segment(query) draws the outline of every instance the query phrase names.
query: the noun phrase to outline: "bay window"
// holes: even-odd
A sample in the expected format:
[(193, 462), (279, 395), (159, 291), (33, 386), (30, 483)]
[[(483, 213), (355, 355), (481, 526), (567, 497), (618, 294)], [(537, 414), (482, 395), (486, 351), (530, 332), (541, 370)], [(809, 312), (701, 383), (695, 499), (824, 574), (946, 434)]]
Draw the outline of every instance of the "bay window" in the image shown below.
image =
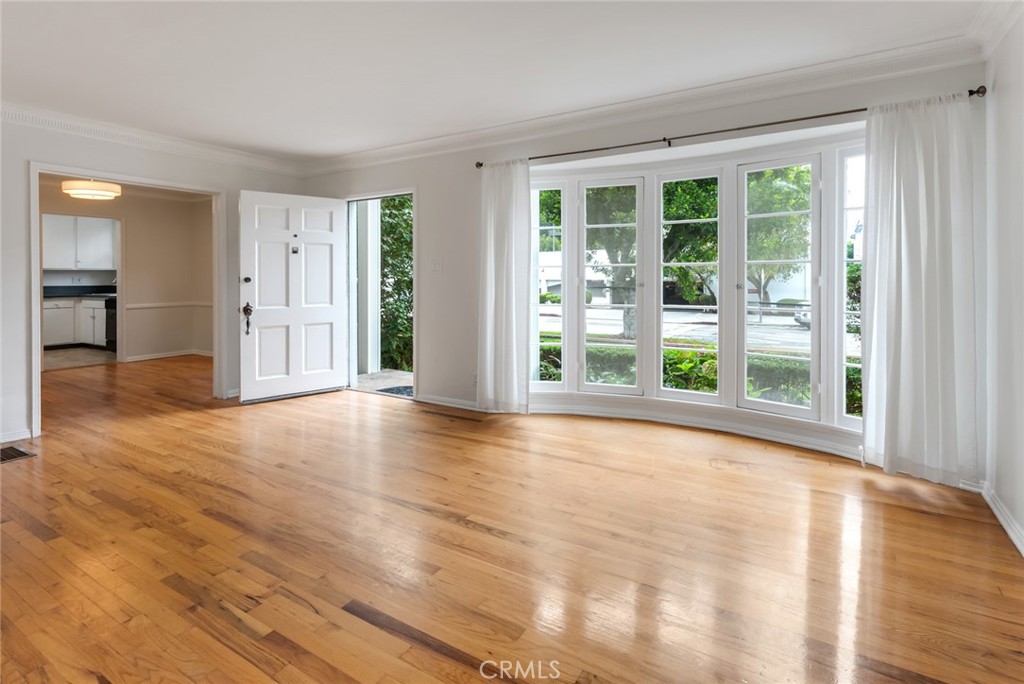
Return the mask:
[(860, 399), (859, 298), (864, 195), (864, 162), (861, 129), (851, 126), (843, 134), (797, 144), (751, 149), (670, 161), (626, 162), (616, 159), (532, 169), (534, 186), (532, 340), (533, 390), (545, 411), (586, 406), (586, 412), (673, 420), (672, 415), (713, 416), (716, 424), (757, 424), (759, 434), (782, 433), (808, 421), (847, 430), (859, 428)]

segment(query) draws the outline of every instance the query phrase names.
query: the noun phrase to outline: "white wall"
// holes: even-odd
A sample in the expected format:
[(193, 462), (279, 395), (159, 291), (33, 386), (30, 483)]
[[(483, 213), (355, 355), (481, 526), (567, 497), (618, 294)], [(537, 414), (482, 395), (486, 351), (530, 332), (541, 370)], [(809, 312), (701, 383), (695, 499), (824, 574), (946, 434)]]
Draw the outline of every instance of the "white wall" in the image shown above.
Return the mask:
[[(227, 254), (227, 268), (221, 280), (228, 306), (222, 306), (223, 325), (237, 328), (237, 315), (234, 310), (237, 290), (238, 194), (241, 189), (293, 193), (301, 191), (301, 182), (297, 177), (184, 155), (150, 149), (25, 125), (5, 122), (2, 126), (2, 207), (0, 231), (0, 264), (3, 286), (0, 296), (0, 403), (0, 440), (7, 441), (28, 436), (31, 430), (31, 274), (36, 265), (30, 263), (30, 162), (92, 170), (100, 177), (107, 175), (159, 180), (178, 186), (224, 193), (224, 212), (227, 218), (223, 246)], [(228, 344), (222, 362), (226, 370), (228, 389), (238, 385), (238, 346)]]
[(1021, 355), (1024, 344), (1024, 297), (1020, 275), (1024, 255), (1024, 117), (1024, 17), (1019, 17), (993, 54), (987, 68), (986, 81), (990, 89), (987, 105), (989, 139), (987, 176), (989, 181), (988, 204), (989, 228), (987, 261), (989, 321), (987, 354), (988, 374), (987, 416), (988, 482), (986, 497), (1020, 550), (1024, 553), (1024, 393), (1024, 360)]
[[(873, 104), (960, 91), (980, 84), (985, 72), (981, 64), (799, 95), (592, 130), (541, 137), (522, 142), (439, 154), (311, 177), (304, 187), (307, 194), (333, 196), (366, 196), (406, 188), (416, 189), (416, 222), (414, 226), (417, 255), (416, 332), (418, 396), (425, 399), (438, 398), (454, 404), (475, 405), (474, 375), (477, 355), (477, 276), (480, 175), (474, 163), (617, 144), (863, 107)], [(983, 120), (983, 105), (975, 104)]]

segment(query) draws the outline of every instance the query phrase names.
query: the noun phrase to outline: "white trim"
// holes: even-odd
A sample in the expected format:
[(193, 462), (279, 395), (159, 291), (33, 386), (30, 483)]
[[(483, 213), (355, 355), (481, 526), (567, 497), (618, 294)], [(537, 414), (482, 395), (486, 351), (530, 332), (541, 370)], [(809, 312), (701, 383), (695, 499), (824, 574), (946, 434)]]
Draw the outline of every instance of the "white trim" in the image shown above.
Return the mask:
[(240, 397), (240, 390), (237, 388), (229, 390), (225, 393), (224, 399), (232, 399)]
[(977, 14), (965, 30), (966, 35), (980, 44), (984, 57), (988, 59), (1014, 24), (1022, 10), (1022, 6), (1019, 2), (980, 2)]
[(1009, 510), (991, 487), (988, 482), (985, 482), (982, 491), (983, 497), (1010, 538), (1020, 553), (1024, 557), (1024, 526), (1013, 517)]
[(6, 444), (13, 442), (29, 439), (31, 439), (32, 436), (29, 430), (22, 430), (18, 431), (12, 432), (0, 435), (0, 444)]
[(144, 361), (181, 356), (194, 355), (209, 357), (213, 356), (212, 352), (203, 350), (184, 350), (141, 355), (126, 357), (123, 362), (133, 362)]
[(166, 153), (174, 154), (232, 166), (237, 166), (295, 177), (302, 177), (302, 168), (299, 162), (250, 153), (119, 125), (31, 107), (11, 102), (3, 102), (0, 117), (3, 122), (26, 126)]
[(423, 403), (450, 407), (484, 413), (488, 413), (480, 410), (475, 402), (448, 398), (432, 395), (427, 395), (417, 394), (414, 400), (419, 403)]
[(558, 414), (642, 420), (731, 433), (814, 450), (848, 458), (859, 462), (860, 433), (819, 423), (746, 409), (708, 404), (686, 403), (654, 397), (626, 397), (611, 395), (560, 393), (530, 394), (530, 414)]
[(185, 302), (144, 303), (134, 304), (126, 304), (124, 309), (129, 310), (151, 309), (170, 308), (195, 307), (213, 307), (213, 302), (187, 301)]
[[(309, 177), (435, 155), (466, 151), (482, 147), (525, 142), (568, 133), (680, 115), (694, 112), (781, 98), (980, 63), (985, 59), (982, 49), (970, 38), (958, 37), (928, 42), (810, 66), (725, 82), (624, 102), (403, 144), (352, 153), (305, 163), (303, 176)], [(667, 131), (665, 135), (675, 135), (684, 131)]]

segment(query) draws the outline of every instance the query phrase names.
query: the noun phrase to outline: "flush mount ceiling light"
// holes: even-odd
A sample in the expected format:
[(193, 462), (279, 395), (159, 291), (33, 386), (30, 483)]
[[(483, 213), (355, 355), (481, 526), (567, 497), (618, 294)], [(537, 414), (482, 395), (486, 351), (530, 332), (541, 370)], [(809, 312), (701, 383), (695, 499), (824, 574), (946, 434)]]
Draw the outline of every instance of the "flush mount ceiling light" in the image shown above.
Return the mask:
[(66, 180), (61, 182), (61, 191), (74, 198), (97, 200), (112, 200), (121, 195), (121, 186), (115, 183), (103, 182), (92, 180)]

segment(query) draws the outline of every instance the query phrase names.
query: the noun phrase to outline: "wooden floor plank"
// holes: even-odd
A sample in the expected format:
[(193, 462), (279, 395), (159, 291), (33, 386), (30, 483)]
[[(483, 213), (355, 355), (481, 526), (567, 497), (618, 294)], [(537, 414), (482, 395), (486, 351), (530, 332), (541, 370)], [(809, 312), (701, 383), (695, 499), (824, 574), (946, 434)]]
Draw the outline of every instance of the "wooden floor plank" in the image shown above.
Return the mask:
[(581, 684), (724, 681), (958, 684), (1024, 682), (1024, 562), (979, 495), (879, 472), (839, 458), (743, 437), (633, 421), (551, 416), (485, 415), (364, 393), (341, 392), (248, 406), (210, 399), (210, 359), (180, 358), (50, 371), (43, 375), (44, 436), (21, 444), (38, 457), (6, 463), (0, 473), (1, 675), (5, 682), (115, 682), (449, 684), (492, 681)]

